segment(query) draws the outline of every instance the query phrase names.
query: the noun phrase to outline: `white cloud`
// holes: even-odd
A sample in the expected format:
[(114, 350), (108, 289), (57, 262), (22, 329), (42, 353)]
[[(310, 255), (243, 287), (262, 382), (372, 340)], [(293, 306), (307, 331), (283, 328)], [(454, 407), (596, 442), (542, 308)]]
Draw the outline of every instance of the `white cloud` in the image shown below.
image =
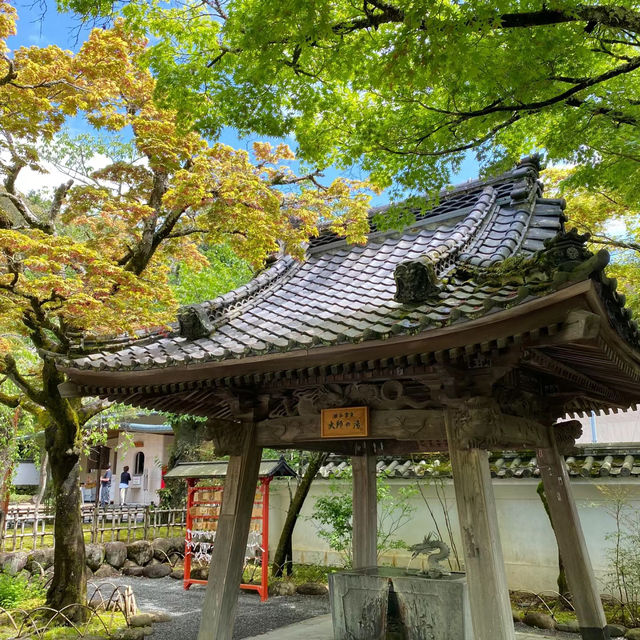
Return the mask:
[(27, 193), (31, 191), (39, 191), (43, 189), (54, 189), (61, 184), (69, 180), (69, 176), (65, 175), (52, 165), (43, 162), (44, 167), (49, 173), (40, 173), (27, 168), (22, 169), (17, 180), (16, 185), (18, 190), (23, 193)]
[[(73, 177), (73, 175), (63, 172), (51, 163), (42, 160), (41, 165), (48, 173), (43, 173), (31, 170), (27, 167), (22, 169), (16, 182), (17, 189), (21, 192), (26, 194), (31, 191), (48, 190), (53, 190)], [(109, 158), (101, 154), (97, 154), (91, 158), (90, 164), (93, 169), (97, 169), (105, 167), (111, 162)]]

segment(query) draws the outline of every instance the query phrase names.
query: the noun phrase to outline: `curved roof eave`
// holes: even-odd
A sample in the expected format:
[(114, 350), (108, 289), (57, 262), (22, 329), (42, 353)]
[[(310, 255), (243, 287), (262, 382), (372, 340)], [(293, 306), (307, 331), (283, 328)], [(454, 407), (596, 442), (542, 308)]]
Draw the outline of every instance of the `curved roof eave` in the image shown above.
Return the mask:
[(598, 299), (591, 279), (567, 286), (543, 297), (533, 299), (506, 310), (494, 311), (474, 320), (468, 320), (440, 328), (434, 328), (415, 335), (321, 347), (265, 355), (154, 369), (114, 371), (96, 371), (63, 366), (59, 367), (69, 378), (72, 385), (63, 386), (66, 395), (73, 395), (73, 386), (116, 388), (188, 382), (333, 364), (454, 349), (520, 334), (553, 324), (560, 324), (566, 320), (568, 310), (580, 308), (596, 312), (606, 321), (606, 315), (601, 305), (594, 310), (589, 302)]

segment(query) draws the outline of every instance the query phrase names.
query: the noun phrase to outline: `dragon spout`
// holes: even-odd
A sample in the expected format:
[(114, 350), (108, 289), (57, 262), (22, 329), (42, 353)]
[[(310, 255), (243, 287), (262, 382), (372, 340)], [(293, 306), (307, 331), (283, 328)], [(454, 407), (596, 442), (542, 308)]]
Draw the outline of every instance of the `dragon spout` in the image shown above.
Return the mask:
[[(450, 550), (448, 545), (430, 533), (420, 542), (408, 548), (412, 551), (411, 561), (421, 554), (428, 556), (428, 570), (424, 574), (431, 578), (439, 578), (450, 575), (450, 572), (439, 564), (450, 556)], [(437, 553), (432, 552), (437, 551)]]

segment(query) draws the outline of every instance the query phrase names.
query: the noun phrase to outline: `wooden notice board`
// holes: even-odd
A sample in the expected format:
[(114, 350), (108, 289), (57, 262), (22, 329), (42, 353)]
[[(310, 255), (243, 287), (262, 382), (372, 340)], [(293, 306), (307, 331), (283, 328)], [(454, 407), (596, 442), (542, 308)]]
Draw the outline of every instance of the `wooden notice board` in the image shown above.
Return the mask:
[(321, 438), (344, 438), (365, 437), (369, 435), (369, 408), (365, 406), (363, 407), (349, 407), (330, 409), (323, 409), (321, 417)]

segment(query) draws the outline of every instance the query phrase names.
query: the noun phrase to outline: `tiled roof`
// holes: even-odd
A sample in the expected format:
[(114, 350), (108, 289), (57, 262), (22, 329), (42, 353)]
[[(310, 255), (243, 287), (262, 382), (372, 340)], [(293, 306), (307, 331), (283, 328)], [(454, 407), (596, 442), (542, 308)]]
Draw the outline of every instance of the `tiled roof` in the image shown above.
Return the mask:
[(170, 435), (173, 434), (173, 430), (170, 424), (158, 424), (136, 423), (122, 423), (120, 427), (122, 431), (133, 433), (144, 433), (165, 435), (164, 434)]
[[(178, 328), (167, 336), (150, 336), (121, 345), (60, 363), (78, 370), (140, 370), (194, 364), (370, 340), (417, 333), (473, 318), (517, 304), (534, 295), (515, 281), (499, 286), (492, 282), (480, 283), (471, 277), (458, 275), (458, 268), (483, 269), (516, 254), (527, 257), (545, 249), (544, 243), (562, 231), (564, 201), (541, 197), (537, 158), (523, 160), (515, 169), (490, 182), (474, 182), (442, 195), (437, 205), (427, 211), (415, 210), (416, 221), (402, 231), (372, 232), (366, 246), (351, 245), (328, 233), (311, 243), (306, 261), (298, 263), (286, 255), (247, 285), (207, 303), (195, 305), (189, 310), (196, 318), (201, 338)], [(407, 304), (395, 300), (394, 270), (401, 263), (427, 258), (434, 265), (439, 287), (438, 293), (420, 304)]]
[[(165, 478), (174, 479), (203, 478), (226, 478), (229, 461), (209, 461), (207, 462), (184, 462), (178, 463), (175, 467), (165, 474)], [(262, 459), (259, 468), (259, 477), (294, 477), (298, 474), (287, 464), (283, 457), (279, 459)]]
[[(564, 457), (570, 477), (599, 479), (608, 478), (640, 478), (640, 443), (623, 443), (614, 445), (578, 445), (573, 455)], [(452, 478), (448, 453), (408, 458), (396, 457), (387, 457), (379, 458), (377, 464), (378, 475), (394, 478)], [(540, 474), (535, 455), (531, 452), (491, 452), (490, 457), (491, 476), (499, 479), (520, 478), (539, 478)], [(318, 476), (325, 478), (339, 477), (350, 469), (350, 459), (332, 455), (325, 465), (320, 468)]]

